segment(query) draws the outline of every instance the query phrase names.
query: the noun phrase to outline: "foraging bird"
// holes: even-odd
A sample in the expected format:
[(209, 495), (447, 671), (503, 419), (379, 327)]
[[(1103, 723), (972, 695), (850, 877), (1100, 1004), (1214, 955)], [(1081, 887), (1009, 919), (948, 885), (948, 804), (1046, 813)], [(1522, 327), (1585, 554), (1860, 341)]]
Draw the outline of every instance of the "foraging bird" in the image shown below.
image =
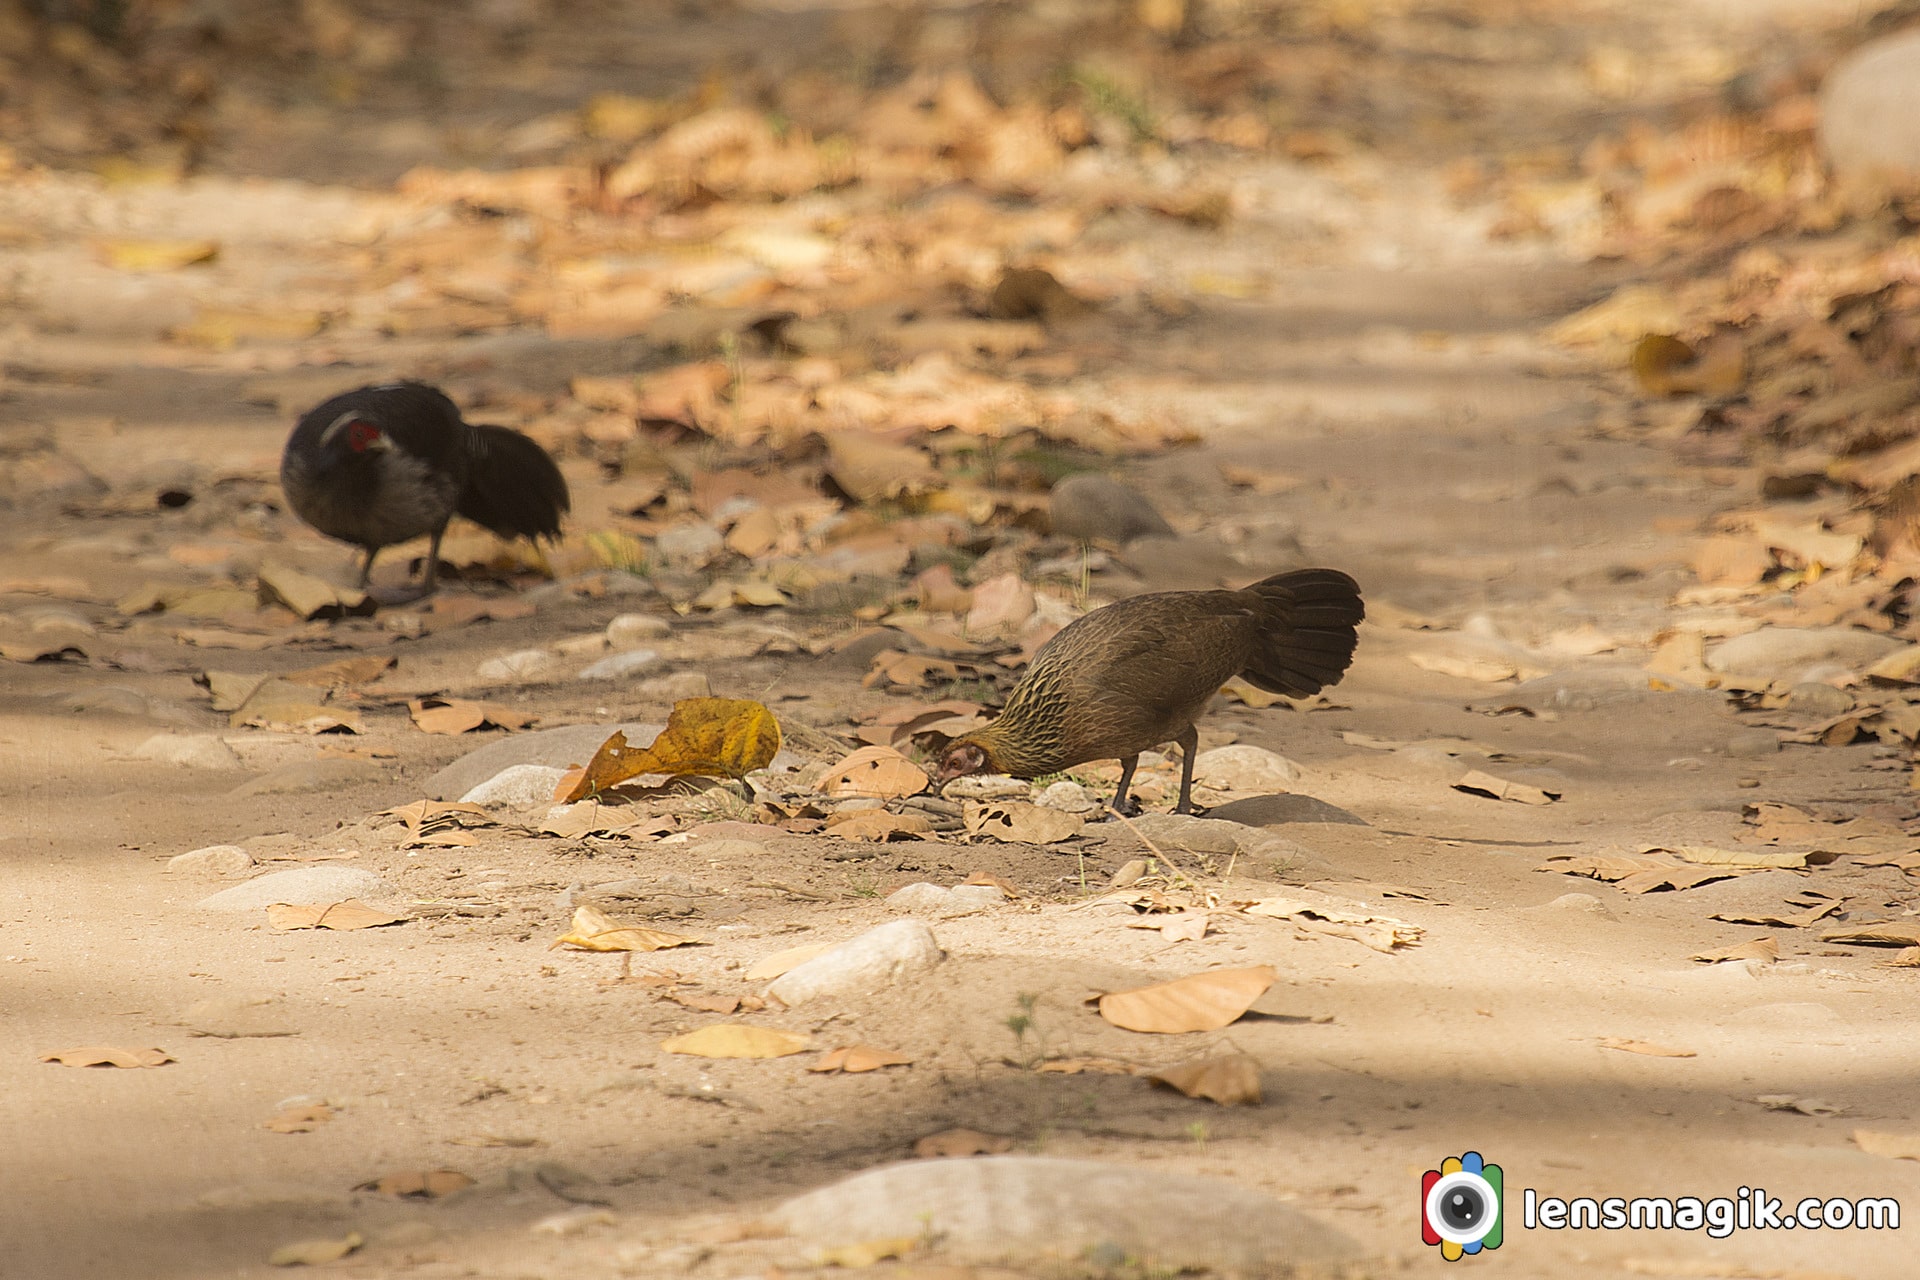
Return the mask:
[(436, 590), (439, 547), (451, 516), (460, 514), (502, 537), (555, 538), (571, 501), (566, 482), (544, 449), (525, 435), (502, 426), (466, 424), (455, 404), (437, 389), (419, 382), (362, 387), (333, 397), (304, 414), (288, 439), (281, 463), (281, 484), (294, 513), (323, 534), (365, 548), (359, 586), (366, 588), (378, 550), (426, 533), (432, 540), (418, 597)]
[(1170, 740), (1180, 743), (1183, 761), (1177, 813), (1193, 812), (1191, 786), (1198, 736), (1194, 722), (1223, 683), (1237, 675), (1268, 692), (1305, 697), (1341, 680), (1352, 659), (1364, 610), (1357, 583), (1347, 574), (1331, 569), (1307, 569), (1278, 574), (1239, 590), (1184, 591), (1143, 594), (1100, 608), (1069, 624), (1039, 650), (997, 719), (949, 744), (939, 765), (939, 782), (974, 773), (997, 772), (1029, 779), (1094, 759), (1118, 758), (1122, 771), (1112, 808), (1121, 813), (1138, 812), (1127, 793), (1141, 752)]

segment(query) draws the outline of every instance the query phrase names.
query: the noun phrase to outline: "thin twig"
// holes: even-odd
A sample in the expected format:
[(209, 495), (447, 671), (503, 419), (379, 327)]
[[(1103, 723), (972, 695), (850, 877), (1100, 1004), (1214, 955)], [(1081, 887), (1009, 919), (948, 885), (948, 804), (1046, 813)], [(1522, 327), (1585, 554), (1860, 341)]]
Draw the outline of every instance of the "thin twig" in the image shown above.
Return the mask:
[(747, 887), (754, 888), (770, 889), (787, 893), (794, 896), (819, 901), (833, 901), (832, 896), (792, 886), (784, 883), (767, 881), (769, 882), (750, 882)]
[(1116, 809), (1112, 809), (1113, 814), (1138, 836), (1144, 844), (1182, 880), (1186, 882), (1190, 889), (1198, 889), (1197, 881), (1186, 875), (1137, 825), (1130, 817)]

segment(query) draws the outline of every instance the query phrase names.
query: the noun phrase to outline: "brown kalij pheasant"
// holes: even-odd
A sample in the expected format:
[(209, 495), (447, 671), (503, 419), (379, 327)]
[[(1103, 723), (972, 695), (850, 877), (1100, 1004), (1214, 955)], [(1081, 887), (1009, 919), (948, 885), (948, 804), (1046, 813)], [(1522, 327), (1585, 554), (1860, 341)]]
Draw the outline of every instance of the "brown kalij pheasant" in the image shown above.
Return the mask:
[(1040, 649), (996, 719), (948, 745), (938, 769), (941, 783), (972, 773), (1004, 773), (1028, 779), (1099, 759), (1119, 759), (1122, 770), (1113, 808), (1129, 813), (1128, 792), (1140, 752), (1171, 740), (1181, 745), (1183, 762), (1177, 813), (1192, 812), (1191, 785), (1198, 738), (1195, 721), (1222, 684), (1238, 675), (1263, 691), (1303, 697), (1339, 681), (1351, 663), (1364, 610), (1357, 583), (1342, 571), (1320, 568), (1280, 573), (1240, 590), (1181, 591), (1143, 594), (1100, 608), (1066, 626)]

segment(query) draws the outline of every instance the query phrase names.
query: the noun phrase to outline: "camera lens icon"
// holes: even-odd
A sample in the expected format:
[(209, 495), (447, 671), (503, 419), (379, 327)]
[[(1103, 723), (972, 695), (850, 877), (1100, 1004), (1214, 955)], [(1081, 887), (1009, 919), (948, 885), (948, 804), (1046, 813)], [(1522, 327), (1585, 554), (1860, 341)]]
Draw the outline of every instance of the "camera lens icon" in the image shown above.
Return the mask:
[(1427, 1171), (1422, 1180), (1422, 1237), (1426, 1244), (1439, 1246), (1447, 1261), (1501, 1246), (1503, 1236), (1502, 1207), (1503, 1177), (1500, 1166), (1487, 1164), (1478, 1153), (1472, 1152), (1443, 1161), (1440, 1169)]

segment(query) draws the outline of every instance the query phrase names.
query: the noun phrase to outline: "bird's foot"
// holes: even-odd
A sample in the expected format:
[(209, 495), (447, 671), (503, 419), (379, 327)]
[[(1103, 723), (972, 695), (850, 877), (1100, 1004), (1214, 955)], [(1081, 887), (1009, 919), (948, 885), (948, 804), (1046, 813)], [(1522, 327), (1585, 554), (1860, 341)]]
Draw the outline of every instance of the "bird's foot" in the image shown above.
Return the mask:
[(1102, 805), (1096, 816), (1086, 819), (1090, 822), (1100, 822), (1109, 821), (1116, 815), (1132, 818), (1140, 816), (1144, 810), (1137, 798), (1129, 797), (1121, 804)]
[(1176, 814), (1183, 814), (1198, 817), (1204, 817), (1209, 811), (1208, 807), (1189, 802), (1183, 806), (1177, 805), (1173, 811)]

